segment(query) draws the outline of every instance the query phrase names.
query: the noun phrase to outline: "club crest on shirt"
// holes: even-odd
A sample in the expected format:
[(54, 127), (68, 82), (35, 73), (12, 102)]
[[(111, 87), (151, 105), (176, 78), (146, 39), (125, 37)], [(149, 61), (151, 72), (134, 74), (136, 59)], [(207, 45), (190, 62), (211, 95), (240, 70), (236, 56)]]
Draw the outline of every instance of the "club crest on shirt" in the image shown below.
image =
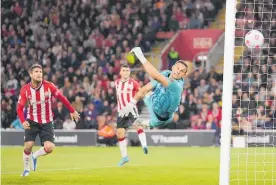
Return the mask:
[(45, 98), (50, 96), (50, 94), (47, 90), (44, 94)]

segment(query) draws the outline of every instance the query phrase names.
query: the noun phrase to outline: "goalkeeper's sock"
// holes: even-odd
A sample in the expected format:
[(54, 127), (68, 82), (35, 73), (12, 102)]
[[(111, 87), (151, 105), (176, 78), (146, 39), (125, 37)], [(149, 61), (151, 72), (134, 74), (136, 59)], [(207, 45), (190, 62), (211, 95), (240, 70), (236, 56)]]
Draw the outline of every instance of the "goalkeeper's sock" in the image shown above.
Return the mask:
[(119, 145), (119, 146), (121, 153), (122, 157), (127, 157), (127, 142), (125, 137), (121, 138), (118, 139)]
[(138, 129), (137, 131), (139, 139), (143, 148), (146, 148), (147, 146), (146, 135), (143, 130), (144, 129)]
[(24, 170), (26, 170), (30, 171), (30, 166), (31, 152), (28, 152), (24, 150), (23, 155)]
[(33, 153), (33, 157), (35, 158), (46, 155), (49, 153), (47, 152), (46, 152), (44, 147), (41, 147), (40, 149)]

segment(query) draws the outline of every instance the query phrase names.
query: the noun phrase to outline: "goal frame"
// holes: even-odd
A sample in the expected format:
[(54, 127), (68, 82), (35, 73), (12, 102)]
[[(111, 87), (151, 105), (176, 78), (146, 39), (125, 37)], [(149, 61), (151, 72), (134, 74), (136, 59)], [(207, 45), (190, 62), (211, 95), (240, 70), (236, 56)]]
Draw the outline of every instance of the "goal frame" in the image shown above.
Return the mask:
[(237, 0), (226, 0), (226, 5), (225, 28), (225, 34), (224, 57), (223, 81), (222, 105), (221, 139), (220, 156), (220, 166), (219, 185), (229, 185), (230, 179), (230, 163), (231, 157), (230, 153), (231, 149), (231, 136), (232, 122), (231, 124), (232, 116), (232, 104), (233, 82), (233, 76), (234, 58), (235, 36), (235, 21)]

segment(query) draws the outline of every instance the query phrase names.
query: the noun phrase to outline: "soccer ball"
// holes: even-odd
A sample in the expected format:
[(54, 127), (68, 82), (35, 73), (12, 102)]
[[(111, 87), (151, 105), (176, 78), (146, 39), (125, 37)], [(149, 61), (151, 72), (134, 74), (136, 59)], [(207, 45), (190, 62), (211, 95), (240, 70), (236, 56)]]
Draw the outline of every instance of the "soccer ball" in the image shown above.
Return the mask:
[(264, 41), (264, 37), (262, 33), (260, 31), (254, 30), (252, 30), (248, 32), (245, 37), (245, 43), (247, 47), (252, 49), (253, 48), (259, 48), (263, 45)]

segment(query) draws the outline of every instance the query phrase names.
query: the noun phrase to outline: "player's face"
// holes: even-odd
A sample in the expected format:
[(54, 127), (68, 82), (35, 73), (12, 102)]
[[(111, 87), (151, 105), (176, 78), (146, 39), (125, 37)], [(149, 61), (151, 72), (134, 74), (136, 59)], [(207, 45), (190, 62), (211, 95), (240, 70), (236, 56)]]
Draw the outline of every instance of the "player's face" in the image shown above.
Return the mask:
[(180, 63), (176, 63), (176, 64), (172, 66), (172, 77), (175, 79), (179, 79), (183, 78), (186, 74), (187, 73), (187, 69), (185, 65), (184, 67), (184, 65)]
[(130, 76), (130, 68), (122, 67), (120, 71), (121, 78), (126, 79), (128, 79)]
[(41, 82), (43, 78), (43, 74), (42, 69), (38, 68), (34, 68), (30, 74), (32, 80), (34, 80), (36, 82)]

